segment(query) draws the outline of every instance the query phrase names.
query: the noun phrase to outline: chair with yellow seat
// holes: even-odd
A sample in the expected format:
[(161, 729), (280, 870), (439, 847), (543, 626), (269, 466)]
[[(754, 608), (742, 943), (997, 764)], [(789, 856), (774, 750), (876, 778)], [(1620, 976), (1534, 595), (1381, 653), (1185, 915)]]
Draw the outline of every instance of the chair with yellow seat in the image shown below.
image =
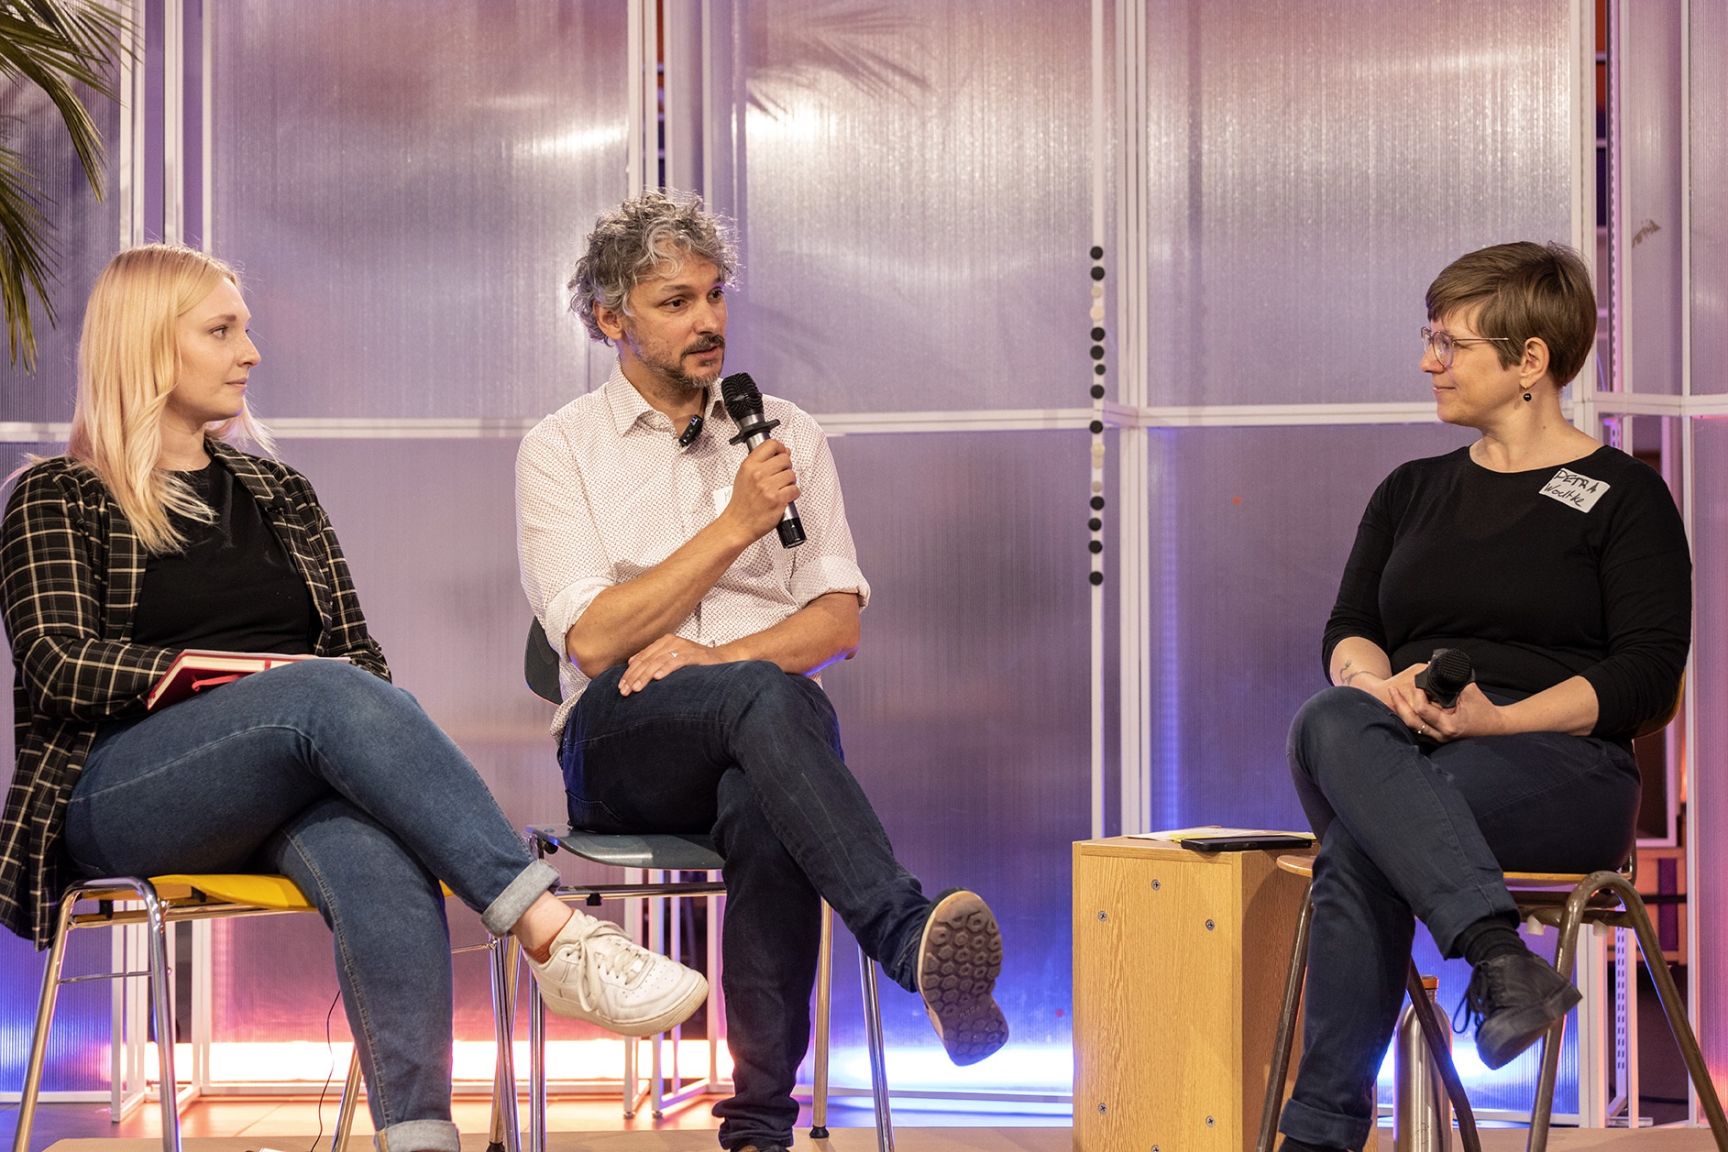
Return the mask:
[[(1522, 916), (1559, 928), (1555, 967), (1567, 980), (1572, 978), (1580, 929), (1588, 923), (1634, 931), (1664, 1012), (1719, 1148), (1728, 1149), (1728, 1124), (1645, 905), (1634, 884), (1634, 869), (1631, 863), (1624, 870), (1588, 873), (1505, 873), (1505, 882)], [(1296, 1020), (1303, 989), (1312, 906), (1311, 892), (1303, 900), (1274, 1048), (1257, 1152), (1270, 1152), (1275, 1140)], [(1429, 1051), (1446, 1085), (1465, 1152), (1481, 1152), (1471, 1105), (1452, 1062), (1445, 1031), (1448, 1025), (1433, 1009), (1413, 960), (1406, 973), (1406, 986)], [(1542, 1040), (1540, 1072), (1527, 1143), (1528, 1152), (1542, 1152), (1546, 1148), (1565, 1024), (1564, 1016)], [(1312, 880), (1312, 856), (1286, 856), (1277, 861), (1280, 869)]]
[[(30, 1053), (20, 1103), (13, 1152), (28, 1152), (48, 1039), (61, 984), (97, 979), (149, 978), (159, 1066), (162, 1147), (165, 1152), (181, 1152), (174, 1046), (173, 984), (167, 928), (174, 923), (310, 912), (315, 910), (298, 887), (286, 876), (259, 874), (177, 874), (149, 878), (121, 877), (90, 880), (70, 889), (62, 898), (56, 928), (48, 953)], [(516, 1099), (511, 1049), (505, 950), (498, 939), (456, 952), (488, 951), (498, 1055), (490, 1152), (515, 1152), (517, 1141)], [(61, 976), (68, 937), (74, 929), (146, 925), (147, 968), (73, 977)], [(343, 1152), (347, 1144), (360, 1082), (360, 1066), (357, 1052), (351, 1061), (336, 1128), (334, 1151)]]

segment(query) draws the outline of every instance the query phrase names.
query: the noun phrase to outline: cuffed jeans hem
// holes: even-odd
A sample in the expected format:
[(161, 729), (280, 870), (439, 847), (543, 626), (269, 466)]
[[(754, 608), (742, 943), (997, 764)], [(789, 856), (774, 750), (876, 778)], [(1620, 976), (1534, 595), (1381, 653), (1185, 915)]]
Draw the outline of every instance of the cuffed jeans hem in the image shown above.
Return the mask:
[(374, 1136), (377, 1152), (460, 1152), (459, 1130), (451, 1121), (427, 1120), (406, 1121), (388, 1126)]
[(1366, 1142), (1373, 1120), (1358, 1119), (1320, 1111), (1305, 1105), (1296, 1099), (1287, 1101), (1282, 1112), (1279, 1127), (1283, 1134), (1305, 1143), (1322, 1146), (1361, 1149)]
[(1423, 919), (1443, 957), (1450, 959), (1459, 957), (1458, 941), (1465, 929), (1484, 919), (1494, 917), (1517, 919), (1517, 906), (1503, 886), (1495, 887), (1484, 886), (1457, 892), (1447, 897)]
[(558, 871), (543, 860), (537, 859), (531, 862), (493, 901), (482, 913), (483, 926), (494, 936), (503, 937), (539, 897), (559, 882), (560, 878)]

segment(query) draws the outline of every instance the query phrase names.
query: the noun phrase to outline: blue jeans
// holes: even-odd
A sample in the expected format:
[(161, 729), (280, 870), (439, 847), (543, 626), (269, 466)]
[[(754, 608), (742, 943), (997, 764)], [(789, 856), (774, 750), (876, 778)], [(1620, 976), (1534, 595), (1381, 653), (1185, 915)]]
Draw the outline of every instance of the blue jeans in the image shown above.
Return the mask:
[(818, 951), (819, 897), (828, 901), (865, 950), (901, 987), (916, 990), (916, 952), (930, 908), (917, 880), (895, 860), (886, 833), (842, 756), (836, 715), (820, 686), (765, 661), (684, 667), (626, 697), (619, 694), (620, 665), (592, 680), (566, 724), (559, 750), (573, 824), (597, 831), (711, 833), (724, 860), (727, 908), (723, 930), (723, 989), (736, 1095), (716, 1106), (722, 1145), (790, 1143), (798, 1109), (790, 1094), (809, 1041), (811, 995)]
[(1443, 954), (1456, 957), (1461, 931), (1482, 919), (1501, 917), (1515, 923), (1517, 907), (1503, 885), (1502, 870), (1590, 871), (1622, 865), (1633, 844), (1639, 796), (1639, 775), (1630, 751), (1609, 741), (1551, 733), (1468, 739), (1442, 744), (1421, 740), (1387, 707), (1360, 689), (1332, 687), (1311, 698), (1298, 712), (1290, 732), (1288, 754), (1299, 797), (1320, 845), (1314, 869), (1304, 1043), (1298, 1077), (1280, 1125), (1283, 1133), (1310, 1144), (1361, 1148), (1375, 1115), (1374, 1081), (1399, 1014), (1414, 930), (1413, 914), (1427, 926)]
[(362, 1062), (380, 1148), (458, 1152), (457, 1130), (450, 1120), (452, 1007), (450, 944), (440, 879), (482, 917), (488, 931), (503, 935), (558, 875), (529, 853), (464, 755), (431, 721), (408, 693), (346, 662), (316, 661), (270, 670), (144, 716), (110, 722), (99, 734), (69, 803), (64, 840), (73, 861), (87, 876), (246, 871), (279, 872), (293, 879), (331, 927), (342, 999)]

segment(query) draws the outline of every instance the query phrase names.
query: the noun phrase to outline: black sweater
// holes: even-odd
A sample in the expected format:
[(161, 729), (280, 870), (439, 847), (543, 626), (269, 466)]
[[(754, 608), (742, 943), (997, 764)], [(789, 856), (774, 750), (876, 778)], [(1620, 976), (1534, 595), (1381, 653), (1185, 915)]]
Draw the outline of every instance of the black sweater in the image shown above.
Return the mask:
[(1403, 464), (1381, 483), (1365, 510), (1324, 637), (1322, 666), (1329, 670), (1333, 648), (1347, 636), (1368, 638), (1390, 655), (1393, 672), (1427, 660), (1436, 647), (1460, 647), (1471, 656), (1481, 688), (1517, 700), (1579, 675), (1595, 688), (1599, 712), (1593, 735), (1622, 742), (1673, 705), (1690, 642), (1691, 563), (1681, 520), (1665, 484), (1651, 468), (1617, 450), (1605, 447), (1564, 467), (1500, 474), (1473, 463), (1467, 449)]

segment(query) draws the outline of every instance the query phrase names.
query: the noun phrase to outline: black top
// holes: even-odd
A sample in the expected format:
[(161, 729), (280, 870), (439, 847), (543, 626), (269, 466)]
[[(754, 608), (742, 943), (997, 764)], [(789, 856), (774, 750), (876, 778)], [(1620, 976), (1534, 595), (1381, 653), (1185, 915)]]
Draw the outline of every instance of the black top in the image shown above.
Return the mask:
[(217, 513), (214, 524), (172, 517), (187, 542), (183, 552), (148, 558), (134, 618), (133, 643), (163, 647), (311, 654), (318, 626), (310, 593), (259, 506), (228, 470), (215, 462), (198, 471), (176, 473)]
[(1593, 735), (1623, 741), (1672, 706), (1690, 643), (1691, 563), (1682, 523), (1663, 479), (1645, 464), (1607, 446), (1563, 467), (1501, 474), (1475, 464), (1466, 449), (1401, 465), (1378, 487), (1365, 510), (1326, 631), (1322, 659), (1328, 670), (1334, 647), (1347, 636), (1365, 637), (1389, 653), (1394, 673), (1429, 658), (1436, 647), (1460, 647), (1471, 656), (1481, 688), (1518, 700), (1579, 675), (1595, 688), (1599, 712)]

